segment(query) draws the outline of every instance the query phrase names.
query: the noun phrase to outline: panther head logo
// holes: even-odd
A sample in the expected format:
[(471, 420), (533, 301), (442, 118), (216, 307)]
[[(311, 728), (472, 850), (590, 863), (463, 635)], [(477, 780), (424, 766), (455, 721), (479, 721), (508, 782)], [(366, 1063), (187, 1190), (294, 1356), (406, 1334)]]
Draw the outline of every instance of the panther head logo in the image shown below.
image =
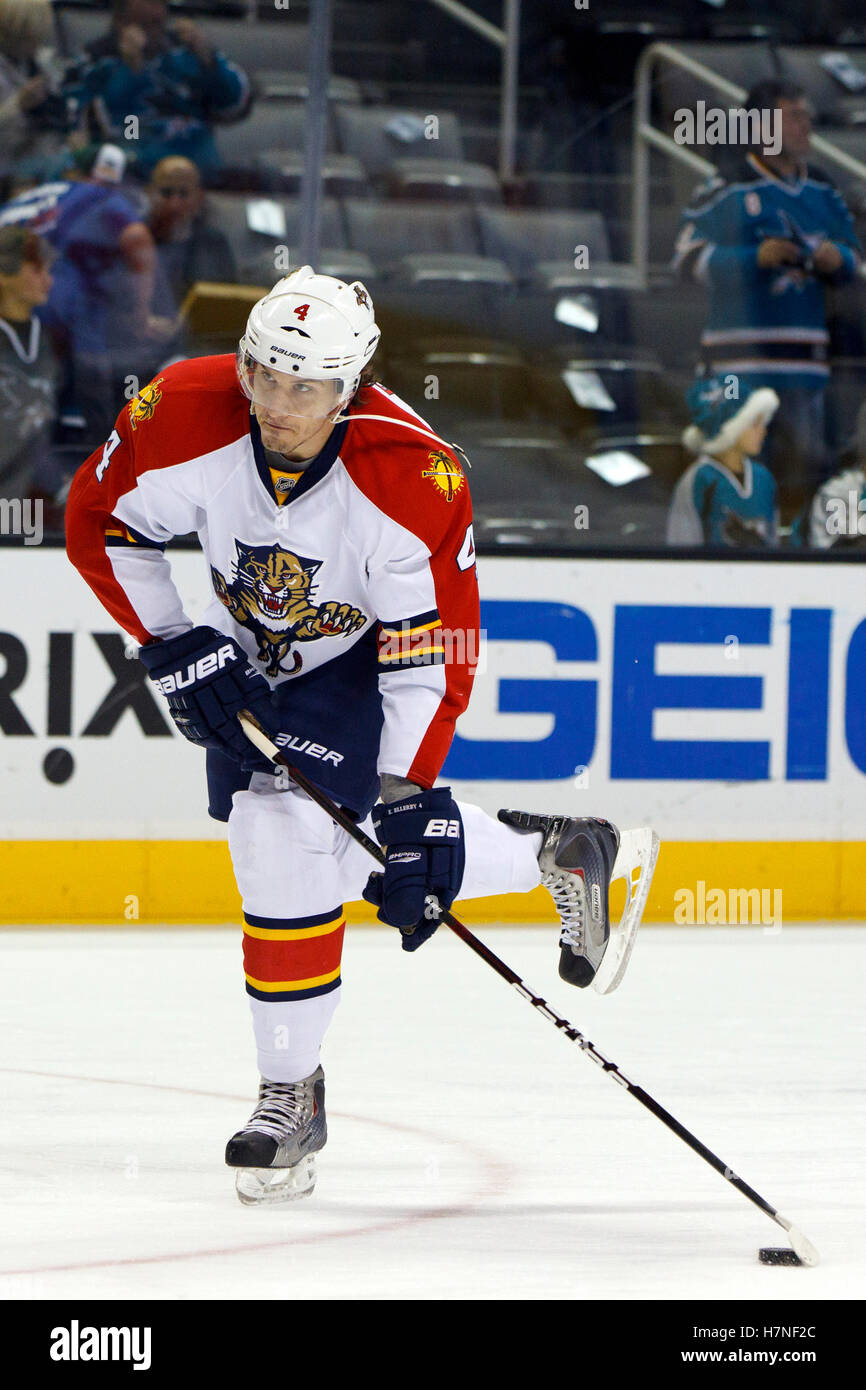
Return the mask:
[(288, 620), (290, 608), (296, 608), (298, 600), (309, 599), (313, 588), (313, 578), (323, 562), (303, 557), (282, 549), (276, 545), (255, 547), (236, 541), (237, 554), (236, 567), (236, 578), (241, 589), (263, 615), (273, 623)]

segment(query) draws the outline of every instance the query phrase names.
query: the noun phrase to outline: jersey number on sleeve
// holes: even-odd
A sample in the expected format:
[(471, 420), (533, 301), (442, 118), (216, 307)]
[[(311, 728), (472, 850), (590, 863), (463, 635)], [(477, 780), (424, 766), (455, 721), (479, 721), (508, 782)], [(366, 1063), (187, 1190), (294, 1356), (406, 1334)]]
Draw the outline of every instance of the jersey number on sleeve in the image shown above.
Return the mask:
[(467, 528), (462, 544), (456, 558), (457, 565), (461, 571), (465, 571), (471, 568), (475, 562), (475, 552), (473, 528), (471, 523)]
[(101, 483), (104, 475), (109, 465), (111, 456), (114, 451), (122, 442), (120, 435), (115, 428), (112, 432), (104, 447), (101, 459), (96, 467), (95, 471), (97, 482)]

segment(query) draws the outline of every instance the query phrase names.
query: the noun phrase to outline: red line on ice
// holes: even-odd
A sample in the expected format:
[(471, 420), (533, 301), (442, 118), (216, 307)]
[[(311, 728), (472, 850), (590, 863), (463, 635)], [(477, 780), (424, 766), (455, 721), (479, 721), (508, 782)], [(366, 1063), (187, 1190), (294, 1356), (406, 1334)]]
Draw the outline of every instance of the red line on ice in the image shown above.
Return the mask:
[[(225, 1247), (218, 1247), (154, 1255), (9, 1269), (0, 1269), (0, 1277), (67, 1272), (90, 1269), (136, 1266), (233, 1255), (302, 1244), (315, 1244), (330, 1240), (345, 1239), (396, 1230), (426, 1221), (466, 1215), (476, 1209), (484, 1198), (508, 1190), (515, 1173), (506, 1163), (462, 1139), (444, 1136), (422, 1128), (374, 1118), (335, 1112), (341, 1118), (421, 1137), (461, 1149), (479, 1162), (486, 1175), (484, 1183), (461, 1204), (421, 1211), (405, 1216), (339, 1231)], [(74, 1075), (15, 1068), (0, 1068), (1, 1073), (94, 1084), (102, 1084), (151, 1089), (212, 1099), (247, 1101), (248, 1097), (142, 1081)]]

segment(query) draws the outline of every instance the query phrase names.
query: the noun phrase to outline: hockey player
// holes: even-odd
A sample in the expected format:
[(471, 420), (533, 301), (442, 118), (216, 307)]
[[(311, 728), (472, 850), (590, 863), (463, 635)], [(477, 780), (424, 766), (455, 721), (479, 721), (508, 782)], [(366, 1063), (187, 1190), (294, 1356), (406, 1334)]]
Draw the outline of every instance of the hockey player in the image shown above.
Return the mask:
[(668, 545), (705, 545), (752, 549), (778, 544), (778, 508), (776, 483), (768, 469), (758, 461), (768, 425), (778, 407), (778, 395), (768, 387), (753, 391), (744, 397), (729, 395), (730, 378), (711, 377), (697, 380), (686, 395), (694, 423), (683, 434), (684, 445), (698, 457), (678, 482), (668, 515), (667, 539)]
[[(621, 852), (630, 837), (603, 820), (502, 812), (497, 821), (435, 784), (472, 683), (479, 609), (467, 478), (454, 453), (414, 411), (372, 378), (369, 365), (380, 336), (367, 289), (302, 268), (283, 279), (253, 308), (237, 354), (182, 361), (167, 368), (120, 414), (108, 442), (83, 464), (69, 493), (68, 555), (117, 622), (142, 644), (139, 654), (183, 735), (206, 749), (210, 815), (227, 823), (232, 864), (243, 900), (245, 973), (261, 1077), (258, 1105), (225, 1151), (242, 1201), (280, 1200), (312, 1190), (314, 1154), (327, 1140), (321, 1043), (339, 998), (344, 901), (366, 896), (411, 951), (428, 939), (456, 897), (549, 889), (561, 917), (560, 974), (578, 986), (603, 982), (611, 933), (607, 904), (613, 868), (629, 876), (635, 864)], [(249, 743), (236, 716), (245, 709), (313, 782), (360, 821), (368, 817), (388, 856), (384, 873), (372, 875), (365, 851)], [(172, 536), (197, 531), (210, 572), (214, 598), (197, 626), (187, 617), (162, 550)], [(638, 923), (632, 906), (621, 929), (631, 936)]]

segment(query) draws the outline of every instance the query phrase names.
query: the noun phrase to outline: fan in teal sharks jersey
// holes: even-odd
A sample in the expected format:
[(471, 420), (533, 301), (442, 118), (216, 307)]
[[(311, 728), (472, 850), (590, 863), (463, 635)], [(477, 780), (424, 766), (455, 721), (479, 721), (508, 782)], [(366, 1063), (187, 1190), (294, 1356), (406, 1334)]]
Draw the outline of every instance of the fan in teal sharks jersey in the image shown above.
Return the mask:
[(770, 388), (762, 388), (743, 398), (737, 394), (738, 384), (736, 377), (710, 377), (695, 381), (687, 396), (694, 423), (684, 432), (683, 444), (698, 457), (677, 484), (668, 516), (667, 539), (670, 545), (705, 545), (743, 549), (761, 548), (778, 544), (777, 488), (771, 472), (757, 460), (768, 425), (779, 404), (778, 396)]

